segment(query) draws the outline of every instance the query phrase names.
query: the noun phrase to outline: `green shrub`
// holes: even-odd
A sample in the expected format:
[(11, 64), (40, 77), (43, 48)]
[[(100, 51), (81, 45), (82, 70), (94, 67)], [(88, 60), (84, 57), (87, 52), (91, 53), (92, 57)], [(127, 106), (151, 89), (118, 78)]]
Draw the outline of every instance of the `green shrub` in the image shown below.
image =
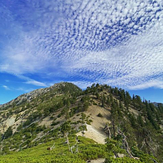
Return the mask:
[(100, 113), (96, 116), (101, 117), (102, 117), (104, 116)]
[(132, 158), (126, 157), (121, 158), (117, 158), (109, 157), (110, 158), (106, 158), (105, 163), (146, 163), (144, 162), (139, 161), (141, 160), (136, 160)]
[(6, 139), (10, 137), (11, 135), (12, 137), (13, 132), (11, 127), (9, 127), (4, 134), (4, 139)]

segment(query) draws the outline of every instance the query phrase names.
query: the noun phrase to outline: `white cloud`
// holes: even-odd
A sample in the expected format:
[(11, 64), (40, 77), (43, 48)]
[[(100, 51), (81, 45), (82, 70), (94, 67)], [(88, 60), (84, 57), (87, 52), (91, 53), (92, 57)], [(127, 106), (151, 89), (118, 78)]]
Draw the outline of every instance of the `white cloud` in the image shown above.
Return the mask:
[[(24, 80), (26, 84), (31, 84), (39, 86), (47, 86), (49, 84), (29, 78), (27, 74), (38, 74), (46, 77), (49, 73), (51, 79), (60, 76), (68, 80), (72, 79), (83, 88), (87, 84), (97, 82), (120, 86), (132, 89), (156, 86), (154, 80), (161, 84), (158, 87), (162, 88), (161, 80), (163, 79), (162, 73), (163, 67), (163, 11), (161, 5), (163, 5), (163, 1), (156, 1), (152, 4), (147, 0), (143, 1), (139, 0), (129, 1), (125, 0), (113, 1), (103, 0), (98, 2), (85, 0), (83, 1), (73, 0), (66, 4), (60, 5), (59, 0), (56, 3), (43, 1), (43, 6), (41, 11), (34, 7), (36, 2), (30, 2), (35, 9), (31, 15), (33, 19), (27, 14), (23, 12), (22, 18), (24, 22), (28, 22), (26, 27), (11, 18), (11, 23), (14, 27), (14, 33), (12, 39), (7, 42), (6, 45), (1, 53), (0, 72), (6, 72), (15, 75)], [(9, 11), (8, 18), (13, 16)], [(32, 23), (36, 28), (27, 25)]]
[(152, 87), (159, 88), (163, 89), (163, 82), (158, 80), (150, 80), (152, 81), (147, 81), (144, 83), (139, 84), (141, 85), (130, 86), (129, 89), (132, 90), (139, 90), (148, 88)]
[[(151, 84), (150, 80), (154, 78), (158, 81), (155, 83), (159, 83), (163, 80), (163, 76), (161, 79), (163, 67), (163, 44), (162, 40), (163, 36), (163, 33), (160, 33), (161, 29), (157, 25), (147, 32), (139, 36), (136, 36), (125, 44), (102, 52), (84, 52), (88, 54), (75, 61), (71, 67), (76, 73), (80, 73), (84, 76), (90, 78), (90, 76), (84, 72), (90, 71), (92, 76), (91, 78), (99, 81), (103, 83), (107, 83), (108, 84), (121, 86), (132, 89), (133, 88), (137, 88), (145, 82), (148, 83), (148, 80)], [(156, 85), (146, 84), (146, 86), (155, 86)], [(161, 84), (157, 84), (158, 87), (162, 88)], [(135, 86), (138, 85), (138, 87)]]
[(10, 89), (8, 86), (4, 85), (2, 87), (7, 90), (11, 90)]
[(37, 86), (42, 86), (46, 87), (47, 85), (44, 83), (33, 80), (31, 80), (24, 83), (29, 84), (31, 84)]

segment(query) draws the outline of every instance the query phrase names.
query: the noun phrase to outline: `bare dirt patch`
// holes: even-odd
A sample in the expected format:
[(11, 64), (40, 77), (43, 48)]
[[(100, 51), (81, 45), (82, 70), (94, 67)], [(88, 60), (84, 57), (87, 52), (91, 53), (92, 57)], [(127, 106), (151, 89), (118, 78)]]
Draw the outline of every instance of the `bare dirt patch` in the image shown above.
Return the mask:
[[(105, 139), (108, 137), (106, 135), (101, 133), (96, 129), (90, 125), (86, 125), (87, 129), (88, 130), (84, 132), (84, 136), (88, 138), (92, 139), (98, 143), (101, 144), (105, 144)], [(82, 136), (82, 133), (80, 132), (76, 135), (80, 136), (78, 135)]]
[[(91, 125), (86, 124), (87, 130), (87, 132), (86, 130), (84, 136), (91, 139), (95, 140), (97, 143), (101, 144), (105, 144), (105, 140), (107, 137), (107, 136), (104, 131), (104, 128), (107, 123), (111, 123), (109, 119), (110, 115), (110, 110), (111, 109), (102, 107), (95, 105), (93, 105), (88, 108), (88, 109), (85, 113), (85, 114), (90, 117), (88, 118), (92, 120)], [(103, 117), (98, 117), (99, 112), (102, 116)], [(82, 133), (80, 132), (76, 135), (82, 135)]]

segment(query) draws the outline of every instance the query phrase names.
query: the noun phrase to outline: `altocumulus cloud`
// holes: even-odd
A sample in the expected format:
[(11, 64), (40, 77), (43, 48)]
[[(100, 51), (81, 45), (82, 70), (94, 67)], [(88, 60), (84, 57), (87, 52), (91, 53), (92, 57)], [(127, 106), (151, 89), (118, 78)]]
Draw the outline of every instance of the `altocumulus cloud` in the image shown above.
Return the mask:
[(27, 80), (26, 84), (32, 84), (45, 86), (45, 84), (28, 77), (28, 74), (35, 74), (49, 78), (58, 78), (75, 83), (85, 88), (85, 84), (90, 84), (94, 82), (105, 83), (114, 86), (118, 86), (130, 89), (141, 89), (151, 87), (158, 87), (163, 88), (163, 28), (163, 0), (135, 0), (131, 1), (125, 0), (117, 0), (113, 1), (103, 0), (70, 0), (61, 0), (51, 1), (41, 0), (35, 1), (29, 0), (24, 2), (3, 0), (0, 6), (0, 10), (1, 14), (0, 19), (2, 23), (0, 30), (2, 46), (1, 50), (0, 71), (20, 76)]

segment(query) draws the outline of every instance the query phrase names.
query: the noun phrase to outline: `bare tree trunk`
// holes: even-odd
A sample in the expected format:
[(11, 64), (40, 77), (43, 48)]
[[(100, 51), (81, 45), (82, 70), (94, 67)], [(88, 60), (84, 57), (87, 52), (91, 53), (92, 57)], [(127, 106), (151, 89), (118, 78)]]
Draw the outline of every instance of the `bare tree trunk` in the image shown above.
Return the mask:
[(111, 139), (111, 132), (108, 124), (106, 124), (106, 126), (104, 128), (105, 133), (107, 134), (109, 139)]
[(71, 148), (70, 147), (68, 135), (70, 133), (66, 132), (68, 133), (65, 133), (66, 138), (66, 142), (68, 146), (70, 152), (71, 150)]
[(75, 147), (73, 146), (69, 148), (71, 149), (70, 150), (73, 155), (73, 150), (71, 150)]
[(134, 158), (130, 151), (130, 148), (128, 144), (127, 139), (125, 135), (122, 131), (121, 132), (119, 128), (118, 131), (118, 133), (123, 136), (124, 148), (125, 146), (126, 151), (132, 159), (133, 158)]
[(75, 145), (71, 146), (70, 149), (71, 153), (73, 153), (73, 148), (76, 148), (76, 153), (80, 152), (78, 150), (78, 144), (79, 140), (78, 142), (78, 137), (76, 137), (76, 141)]
[(77, 136), (76, 138), (76, 153), (80, 152), (78, 150), (78, 145), (79, 141)]
[(113, 119), (112, 121), (113, 133), (114, 138), (115, 136), (115, 123)]
[(78, 146), (77, 144), (76, 147), (77, 145), (76, 149), (76, 153), (79, 153)]

